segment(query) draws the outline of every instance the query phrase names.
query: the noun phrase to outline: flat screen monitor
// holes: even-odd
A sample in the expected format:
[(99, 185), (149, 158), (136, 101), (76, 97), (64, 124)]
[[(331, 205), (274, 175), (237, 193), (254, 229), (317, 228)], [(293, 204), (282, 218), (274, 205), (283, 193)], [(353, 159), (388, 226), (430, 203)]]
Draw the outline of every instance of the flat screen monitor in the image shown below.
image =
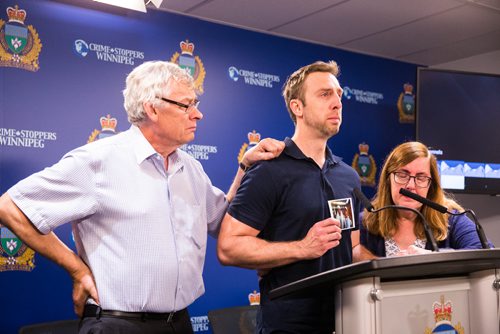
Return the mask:
[(437, 159), (441, 178), (441, 184), (444, 189), (451, 192), (477, 194), (487, 194), (496, 195), (500, 194), (500, 75), (454, 71), (429, 68), (419, 68), (417, 75), (416, 104), (416, 138), (431, 148)]

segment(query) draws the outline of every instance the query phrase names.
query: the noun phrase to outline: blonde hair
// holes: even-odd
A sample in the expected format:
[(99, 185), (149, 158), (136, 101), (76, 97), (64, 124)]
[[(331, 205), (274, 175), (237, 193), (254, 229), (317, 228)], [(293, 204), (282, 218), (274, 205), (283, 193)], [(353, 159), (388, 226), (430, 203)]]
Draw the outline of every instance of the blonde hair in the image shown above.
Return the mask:
[[(394, 172), (418, 158), (428, 158), (430, 163), (430, 172), (432, 181), (427, 194), (427, 199), (444, 206), (449, 209), (464, 210), (461, 206), (444, 192), (440, 185), (440, 180), (437, 163), (435, 156), (431, 154), (426, 146), (419, 142), (407, 142), (397, 146), (387, 157), (381, 171), (377, 192), (372, 202), (375, 207), (380, 208), (389, 205), (394, 205), (391, 194), (391, 188), (390, 175)], [(377, 213), (370, 213), (365, 210), (363, 218), (363, 222), (370, 233), (381, 236), (385, 238), (393, 236), (397, 229), (397, 210), (384, 210)], [(448, 215), (439, 212), (424, 205), (420, 211), (430, 226), (436, 240), (439, 241), (446, 239), (448, 230)], [(417, 224), (415, 224), (415, 234), (418, 238), (425, 239), (425, 233), (420, 217), (417, 217)]]
[(304, 83), (308, 75), (315, 72), (325, 72), (330, 73), (337, 77), (339, 73), (339, 68), (336, 62), (334, 61), (325, 62), (321, 61), (317, 61), (313, 63), (303, 67), (299, 69), (290, 75), (287, 79), (283, 87), (282, 95), (283, 95), (286, 105), (286, 106), (294, 124), (296, 124), (296, 117), (290, 108), (290, 101), (293, 99), (299, 99), (304, 105), (306, 104), (304, 95), (305, 95)]

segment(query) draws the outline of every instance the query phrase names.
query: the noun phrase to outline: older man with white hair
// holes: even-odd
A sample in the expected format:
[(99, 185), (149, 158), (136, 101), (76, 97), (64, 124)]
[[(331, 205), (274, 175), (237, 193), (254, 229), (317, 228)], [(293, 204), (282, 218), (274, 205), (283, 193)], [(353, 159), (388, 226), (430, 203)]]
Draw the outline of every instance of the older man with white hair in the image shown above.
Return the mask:
[[(198, 123), (203, 118), (195, 92), (193, 78), (176, 64), (160, 61), (142, 63), (128, 75), (124, 92), (124, 104), (131, 126), (129, 130), (78, 148), (68, 153), (56, 164), (17, 183), (0, 198), (0, 221), (34, 250), (66, 269), (73, 280), (73, 298), (76, 313), (82, 317), (80, 333), (192, 333), (187, 307), (205, 292), (202, 276), (206, 248), (207, 233), (217, 237), (220, 223), (244, 173), (240, 167), (227, 195), (212, 185), (199, 162), (178, 148), (194, 139)], [(258, 160), (274, 158), (284, 147), (283, 142), (267, 139), (244, 155), (242, 163), (248, 167)], [(78, 255), (62, 243), (52, 231), (66, 222), (72, 222)]]

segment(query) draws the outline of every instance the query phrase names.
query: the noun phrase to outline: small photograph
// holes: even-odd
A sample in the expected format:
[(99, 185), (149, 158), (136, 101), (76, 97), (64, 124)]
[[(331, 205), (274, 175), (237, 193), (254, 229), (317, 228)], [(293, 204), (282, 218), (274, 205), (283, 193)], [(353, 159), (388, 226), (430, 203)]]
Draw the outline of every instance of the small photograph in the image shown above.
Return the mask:
[(340, 226), (342, 230), (347, 229), (351, 229), (355, 227), (354, 213), (351, 198), (346, 198), (342, 199), (337, 199), (328, 201), (329, 206), (331, 215), (331, 217), (340, 221)]

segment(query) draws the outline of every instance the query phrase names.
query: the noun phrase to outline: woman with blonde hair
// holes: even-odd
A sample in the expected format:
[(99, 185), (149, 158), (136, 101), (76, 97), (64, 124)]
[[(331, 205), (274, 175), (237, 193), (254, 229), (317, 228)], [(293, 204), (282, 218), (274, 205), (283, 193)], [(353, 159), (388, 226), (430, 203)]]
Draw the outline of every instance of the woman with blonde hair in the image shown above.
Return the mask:
[[(407, 142), (397, 146), (387, 157), (381, 172), (377, 192), (372, 201), (374, 207), (379, 208), (390, 205), (399, 205), (419, 210), (429, 225), (430, 229), (440, 248), (455, 249), (479, 249), (483, 247), (477, 234), (475, 224), (465, 215), (458, 216), (441, 213), (401, 194), (399, 189), (403, 188), (456, 212), (462, 212), (463, 208), (445, 193), (441, 187), (436, 158), (431, 154), (426, 146), (419, 142)], [(409, 254), (418, 254), (430, 252), (431, 244), (426, 238), (423, 224), (419, 215), (409, 210), (387, 209), (376, 213), (372, 213), (365, 210), (360, 228), (360, 244), (353, 249), (354, 260), (362, 260), (376, 257), (395, 256)]]

